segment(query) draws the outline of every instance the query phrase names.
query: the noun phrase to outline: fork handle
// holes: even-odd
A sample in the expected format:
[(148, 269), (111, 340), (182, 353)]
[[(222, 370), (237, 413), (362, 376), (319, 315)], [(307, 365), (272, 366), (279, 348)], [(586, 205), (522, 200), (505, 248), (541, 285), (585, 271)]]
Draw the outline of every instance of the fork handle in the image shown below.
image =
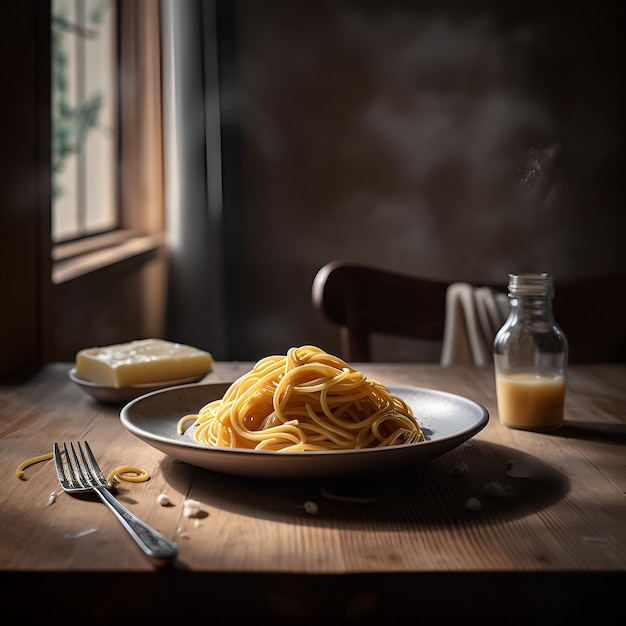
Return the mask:
[(103, 503), (108, 506), (134, 540), (145, 553), (149, 556), (157, 559), (170, 560), (176, 557), (178, 550), (176, 544), (172, 542), (153, 528), (148, 525), (127, 509), (104, 487), (94, 487), (94, 490)]

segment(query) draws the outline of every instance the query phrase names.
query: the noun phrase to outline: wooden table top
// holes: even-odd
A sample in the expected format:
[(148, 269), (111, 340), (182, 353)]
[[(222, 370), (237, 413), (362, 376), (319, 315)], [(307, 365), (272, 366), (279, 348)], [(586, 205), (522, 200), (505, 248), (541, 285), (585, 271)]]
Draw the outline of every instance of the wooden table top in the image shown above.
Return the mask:
[[(506, 428), (498, 422), (493, 369), (416, 364), (363, 364), (356, 367), (383, 383), (425, 387), (462, 395), (483, 405), (490, 413), (489, 424), (471, 440), (432, 461), (388, 474), (332, 480), (262, 480), (215, 473), (176, 461), (135, 437), (119, 421), (120, 406), (101, 405), (68, 379), (69, 363), (53, 363), (32, 374), (0, 383), (0, 485), (0, 580), (6, 592), (28, 585), (52, 589), (93, 575), (116, 598), (98, 610), (106, 618), (142, 605), (142, 614), (180, 615), (204, 599), (190, 600), (189, 589), (212, 596), (213, 609), (226, 615), (310, 619), (343, 616), (380, 618), (402, 615), (419, 603), (421, 616), (430, 606), (439, 616), (466, 617), (475, 605), (488, 612), (507, 611), (511, 602), (528, 609), (534, 596), (578, 617), (602, 596), (604, 608), (623, 589), (626, 566), (626, 364), (571, 365), (568, 373), (564, 427), (549, 435)], [(179, 559), (168, 568), (157, 568), (139, 550), (107, 508), (97, 500), (73, 497), (60, 491), (52, 461), (39, 462), (26, 469), (22, 480), (16, 476), (17, 467), (27, 459), (51, 452), (53, 442), (88, 439), (106, 473), (118, 465), (131, 464), (147, 471), (151, 479), (142, 483), (120, 483), (116, 496), (132, 511), (179, 545)], [(229, 382), (250, 369), (252, 363), (218, 363), (205, 380)], [(201, 517), (185, 518), (182, 505), (187, 498), (200, 502)], [(173, 504), (161, 507), (156, 498), (166, 493)], [(44, 607), (36, 603), (27, 609), (33, 616)], [(306, 502), (317, 504), (317, 513), (306, 508)], [(188, 600), (171, 596), (174, 589)]]

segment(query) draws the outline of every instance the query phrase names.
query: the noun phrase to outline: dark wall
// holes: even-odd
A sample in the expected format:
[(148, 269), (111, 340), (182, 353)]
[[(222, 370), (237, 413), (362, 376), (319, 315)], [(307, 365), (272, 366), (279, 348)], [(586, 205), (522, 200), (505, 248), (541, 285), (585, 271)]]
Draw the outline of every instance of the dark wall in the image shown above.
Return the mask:
[(0, 117), (3, 121), (3, 148), (0, 154), (0, 378), (9, 373), (39, 365), (49, 357), (51, 338), (46, 321), (51, 311), (50, 258), (50, 152), (49, 7), (47, 2), (27, 2), (6, 4), (0, 26), (0, 71), (3, 87), (3, 96), (0, 102)]
[(622, 163), (621, 45), (616, 1), (580, 5), (538, 2), (295, 2), (239, 0), (230, 22), (238, 43), (230, 49), (229, 120), (237, 118), (236, 148), (224, 162), (227, 196), (239, 224), (232, 231), (229, 285), (238, 323), (233, 358), (252, 359), (305, 343), (315, 343), (330, 351), (338, 350), (338, 334), (311, 307), (310, 288), (317, 269), (334, 257), (361, 260), (429, 277), (505, 283), (508, 271), (549, 271), (558, 279), (625, 271)]

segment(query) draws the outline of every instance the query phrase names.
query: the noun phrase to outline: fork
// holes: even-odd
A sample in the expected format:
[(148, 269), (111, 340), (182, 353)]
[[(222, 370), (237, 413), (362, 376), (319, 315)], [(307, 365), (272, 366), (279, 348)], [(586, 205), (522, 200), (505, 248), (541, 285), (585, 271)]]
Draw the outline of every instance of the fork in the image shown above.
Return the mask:
[(168, 561), (176, 557), (178, 550), (176, 545), (153, 528), (148, 525), (127, 509), (109, 492), (111, 485), (104, 476), (86, 440), (83, 447), (78, 441), (75, 448), (73, 441), (69, 443), (69, 448), (64, 442), (62, 453), (58, 443), (53, 443), (53, 454), (56, 471), (60, 485), (64, 491), (72, 494), (77, 493), (94, 492), (100, 499), (114, 514), (145, 554), (158, 560)]

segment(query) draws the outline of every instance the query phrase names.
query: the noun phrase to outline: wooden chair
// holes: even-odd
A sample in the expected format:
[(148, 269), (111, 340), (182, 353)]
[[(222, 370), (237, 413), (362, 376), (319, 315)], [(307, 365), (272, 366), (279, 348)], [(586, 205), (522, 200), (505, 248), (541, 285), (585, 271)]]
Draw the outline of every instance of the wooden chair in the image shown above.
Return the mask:
[[(312, 303), (326, 319), (340, 327), (342, 358), (358, 363), (372, 361), (372, 335), (377, 334), (439, 342), (443, 341), (445, 326), (447, 290), (452, 281), (446, 282), (392, 271), (371, 265), (341, 260), (335, 260), (323, 266), (315, 276), (312, 287)], [(553, 308), (556, 319), (568, 338), (570, 350), (569, 362), (626, 362), (626, 322), (620, 306), (626, 292), (626, 275), (619, 275), (556, 281)], [(505, 292), (508, 274), (501, 285), (483, 285)]]
[(446, 293), (448, 283), (431, 280), (387, 270), (364, 264), (336, 260), (324, 265), (318, 272), (312, 285), (312, 302), (326, 319), (340, 326), (342, 358), (354, 362), (370, 362), (372, 358), (371, 338), (374, 333), (432, 341), (443, 341)]

